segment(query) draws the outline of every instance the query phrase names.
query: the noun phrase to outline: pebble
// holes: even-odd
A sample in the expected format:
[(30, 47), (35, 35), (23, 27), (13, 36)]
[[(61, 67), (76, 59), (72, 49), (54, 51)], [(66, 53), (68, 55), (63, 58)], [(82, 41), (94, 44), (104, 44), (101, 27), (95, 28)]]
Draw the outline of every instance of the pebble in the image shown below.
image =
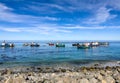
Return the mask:
[[(76, 70), (68, 71), (71, 69), (66, 69), (62, 68), (58, 69), (55, 69), (54, 68), (54, 72), (50, 70), (53, 68), (43, 68), (47, 70), (44, 70), (45, 71), (43, 72), (33, 72), (35, 71), (26, 72), (10, 73), (13, 71), (9, 70), (0, 71), (0, 73), (4, 73), (0, 75), (0, 83), (120, 83), (120, 72), (118, 71), (120, 68), (120, 67), (117, 67), (115, 70), (115, 67), (113, 68), (108, 67), (104, 69), (105, 68), (98, 68), (96, 69), (93, 67), (86, 68), (84, 67), (75, 71)], [(43, 70), (42, 68), (39, 68), (41, 69), (37, 69), (39, 70)], [(55, 72), (55, 70), (57, 70), (57, 72)], [(46, 72), (47, 71), (49, 72)]]

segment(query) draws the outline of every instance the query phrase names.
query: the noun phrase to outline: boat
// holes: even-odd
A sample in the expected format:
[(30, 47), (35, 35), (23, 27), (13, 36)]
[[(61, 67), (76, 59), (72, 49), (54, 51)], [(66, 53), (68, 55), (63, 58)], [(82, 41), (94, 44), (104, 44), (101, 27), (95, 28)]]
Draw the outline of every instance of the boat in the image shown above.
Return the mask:
[(12, 43), (10, 43), (10, 44), (5, 42), (4, 40), (0, 46), (1, 47), (13, 47), (16, 46)]
[(49, 46), (54, 46), (54, 43), (48, 43)]
[(89, 49), (90, 47), (91, 46), (79, 45), (78, 44), (77, 49)]
[(96, 47), (99, 46), (99, 42), (91, 42), (90, 46), (92, 47)]
[(24, 43), (23, 46), (29, 46), (29, 43)]
[(107, 42), (100, 42), (99, 45), (102, 46), (108, 46), (110, 44)]
[(77, 49), (89, 49), (90, 47), (90, 43), (86, 43), (82, 44), (80, 46), (80, 43), (77, 47)]
[(79, 44), (80, 43), (76, 43), (72, 44), (72, 46), (78, 46)]
[(65, 47), (65, 44), (61, 44), (57, 43), (56, 46), (57, 47)]
[(38, 47), (41, 46), (37, 43), (32, 42), (30, 46), (33, 47)]
[(14, 47), (15, 46), (12, 42), (11, 44), (10, 42), (9, 47)]

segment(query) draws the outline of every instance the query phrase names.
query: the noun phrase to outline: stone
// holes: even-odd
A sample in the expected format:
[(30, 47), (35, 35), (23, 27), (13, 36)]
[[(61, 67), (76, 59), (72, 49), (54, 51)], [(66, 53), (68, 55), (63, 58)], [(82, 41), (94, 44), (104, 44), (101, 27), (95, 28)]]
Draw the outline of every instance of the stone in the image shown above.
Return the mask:
[(101, 80), (104, 78), (100, 75), (98, 75), (98, 79)]
[(100, 73), (103, 77), (104, 76), (106, 75), (106, 72), (103, 70), (101, 70)]
[(89, 78), (89, 83), (98, 83), (98, 80), (94, 78), (90, 79)]
[(66, 72), (66, 69), (61, 69), (61, 72)]
[(84, 78), (80, 80), (80, 83), (89, 83), (88, 79)]
[(112, 78), (114, 77), (108, 76), (103, 79), (105, 79), (107, 83), (115, 83), (115, 80)]
[(120, 74), (120, 68), (117, 68), (117, 70)]
[(13, 81), (13, 83), (24, 83), (26, 81), (23, 79), (24, 78), (20, 76), (20, 77), (15, 78)]
[(23, 77), (21, 76), (14, 78), (13, 77), (9, 77), (6, 81), (5, 83), (24, 83), (25, 81)]
[(101, 83), (108, 83), (104, 80), (101, 80)]
[(14, 78), (10, 77), (4, 82), (7, 83), (13, 83), (13, 79)]

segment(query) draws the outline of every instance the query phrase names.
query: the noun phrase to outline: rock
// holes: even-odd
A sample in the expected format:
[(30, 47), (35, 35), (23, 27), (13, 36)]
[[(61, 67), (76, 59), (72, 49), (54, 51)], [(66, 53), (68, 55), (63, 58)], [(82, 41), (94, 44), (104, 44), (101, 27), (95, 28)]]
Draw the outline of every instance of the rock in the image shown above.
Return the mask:
[(104, 78), (105, 79), (107, 83), (115, 83), (115, 79), (114, 81), (113, 77), (109, 76)]
[(109, 75), (112, 75), (113, 73), (113, 72), (108, 70), (108, 71), (105, 72)]
[(28, 76), (25, 80), (29, 80)]
[(11, 77), (9, 77), (6, 81), (5, 83), (13, 83), (13, 78)]
[(94, 78), (90, 79), (89, 78), (89, 83), (98, 83), (98, 80)]
[(101, 80), (101, 83), (108, 83), (104, 80)]
[(100, 75), (98, 75), (98, 79), (101, 80), (104, 78)]
[(95, 78), (99, 80), (102, 80), (103, 78), (101, 74), (97, 73), (96, 75), (95, 73)]
[(8, 74), (8, 75), (12, 73), (11, 70), (8, 70), (6, 69), (2, 71), (1, 74), (2, 75)]
[(0, 76), (0, 81), (4, 80), (4, 77)]
[(94, 66), (98, 66), (100, 65), (96, 63), (95, 65), (94, 63)]
[(119, 74), (114, 77), (114, 78), (116, 82), (116, 83), (120, 83), (120, 74)]
[(117, 71), (120, 72), (120, 68), (117, 68)]
[(106, 75), (106, 72), (103, 70), (101, 70), (100, 73), (103, 77), (104, 76)]
[(25, 81), (23, 77), (21, 76), (14, 78), (13, 77), (9, 77), (6, 81), (5, 83), (24, 83)]
[(106, 70), (111, 70), (112, 68), (108, 66), (106, 66)]
[(61, 72), (66, 72), (66, 69), (61, 69)]
[[(70, 83), (70, 78), (66, 77), (64, 78), (63, 79), (63, 83)], [(62, 80), (62, 79), (61, 78), (61, 80)]]
[(119, 75), (120, 75), (118, 71), (113, 71), (113, 75), (111, 75), (115, 78)]
[(13, 83), (24, 83), (25, 81), (22, 76), (18, 77), (13, 80)]
[(80, 83), (89, 83), (88, 79), (84, 78), (80, 80)]

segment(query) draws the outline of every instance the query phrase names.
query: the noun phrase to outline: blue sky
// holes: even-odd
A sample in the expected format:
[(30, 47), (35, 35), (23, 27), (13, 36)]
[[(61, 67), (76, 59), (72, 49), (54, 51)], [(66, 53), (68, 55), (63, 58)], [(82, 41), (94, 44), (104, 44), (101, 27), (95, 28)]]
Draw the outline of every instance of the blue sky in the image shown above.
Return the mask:
[(120, 40), (120, 0), (0, 0), (0, 40), (49, 40)]

